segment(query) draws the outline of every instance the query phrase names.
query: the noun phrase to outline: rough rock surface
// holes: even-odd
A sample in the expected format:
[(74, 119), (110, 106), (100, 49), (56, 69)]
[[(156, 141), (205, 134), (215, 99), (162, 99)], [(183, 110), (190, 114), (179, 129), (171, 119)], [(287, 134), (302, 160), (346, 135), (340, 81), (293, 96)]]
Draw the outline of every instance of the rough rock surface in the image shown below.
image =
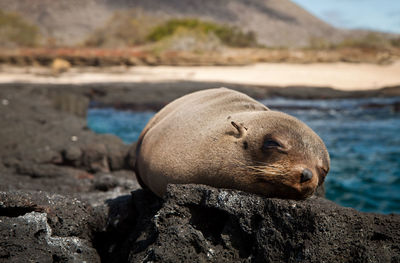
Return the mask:
[[(61, 110), (57, 109), (60, 102), (67, 105), (72, 94), (63, 90), (22, 87), (7, 88), (7, 87), (0, 88), (0, 99), (7, 102), (0, 105), (1, 112), (0, 117), (0, 169), (1, 175), (0, 190), (7, 191), (19, 189), (39, 190), (70, 195), (76, 193), (104, 192), (119, 187), (129, 193), (130, 190), (137, 188), (134, 173), (128, 168), (127, 159), (129, 146), (122, 143), (120, 139), (111, 135), (96, 135), (87, 127), (85, 119), (78, 117), (74, 107), (65, 107)], [(75, 100), (89, 100), (84, 95), (77, 93)], [(107, 182), (106, 177), (112, 177)]]
[(92, 243), (92, 232), (91, 225), (96, 221), (92, 216), (90, 209), (82, 202), (78, 200), (65, 197), (58, 195), (41, 192), (26, 192), (16, 191), (14, 192), (0, 192), (0, 262), (100, 262), (99, 256)]
[[(353, 209), (341, 207), (332, 202), (322, 198), (314, 197), (305, 201), (295, 201), (266, 198), (238, 191), (218, 189), (200, 185), (169, 185), (165, 203), (161, 204), (154, 200), (150, 202), (143, 191), (135, 191), (132, 197), (134, 205), (141, 204), (137, 218), (136, 227), (128, 239), (129, 262), (400, 262), (400, 215), (385, 215), (361, 213)], [(118, 255), (127, 255), (128, 251), (119, 251)], [(149, 204), (153, 204), (153, 210), (149, 209)], [(160, 210), (155, 203), (161, 206)]]
[[(95, 245), (95, 233), (100, 232), (106, 224), (108, 207), (105, 201), (126, 194), (139, 187), (136, 181), (134, 173), (128, 168), (127, 161), (129, 146), (124, 144), (117, 137), (109, 135), (96, 135), (87, 128), (86, 122), (81, 116), (82, 110), (76, 111), (76, 106), (80, 106), (89, 99), (78, 93), (72, 94), (63, 90), (48, 90), (39, 88), (19, 87), (1, 87), (0, 93), (0, 262), (100, 262), (100, 257)], [(76, 97), (71, 105), (71, 96)]]

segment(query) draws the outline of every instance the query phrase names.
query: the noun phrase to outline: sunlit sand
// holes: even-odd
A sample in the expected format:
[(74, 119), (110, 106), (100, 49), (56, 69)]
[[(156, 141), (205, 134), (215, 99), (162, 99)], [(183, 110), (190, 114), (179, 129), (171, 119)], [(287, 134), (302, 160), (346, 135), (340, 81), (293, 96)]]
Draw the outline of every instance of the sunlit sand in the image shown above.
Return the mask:
[(0, 75), (0, 83), (9, 83), (13, 82), (34, 83), (71, 84), (98, 83), (123, 82), (154, 82), (177, 81), (220, 82), (255, 85), (290, 86), (330, 87), (343, 90), (362, 90), (375, 89), (390, 86), (400, 85), (400, 60), (390, 65), (339, 63), (290, 64), (286, 63), (263, 63), (245, 66), (208, 66), (200, 67), (148, 66), (140, 66), (128, 68), (122, 68), (118, 70), (96, 69), (91, 70), (76, 68), (71, 69), (67, 72), (57, 76), (49, 74), (36, 74), (26, 70), (1, 70)]

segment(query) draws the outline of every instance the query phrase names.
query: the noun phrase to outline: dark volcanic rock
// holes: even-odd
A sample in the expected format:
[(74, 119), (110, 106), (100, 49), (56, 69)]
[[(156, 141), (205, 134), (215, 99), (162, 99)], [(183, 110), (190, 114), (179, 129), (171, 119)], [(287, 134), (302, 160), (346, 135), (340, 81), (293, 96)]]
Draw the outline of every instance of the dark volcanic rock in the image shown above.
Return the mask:
[[(162, 205), (163, 201), (150, 192), (143, 190), (136, 190), (131, 196), (127, 195), (118, 197), (112, 200), (107, 200), (108, 212), (108, 216), (106, 226), (96, 233), (95, 244), (99, 252), (101, 257), (104, 262), (128, 262), (129, 254), (133, 248), (136, 251), (144, 251), (150, 245), (154, 243), (157, 234), (153, 230), (153, 225), (151, 221)], [(132, 247), (133, 242), (136, 244)]]
[[(20, 83), (0, 84), (0, 97), (7, 97), (1, 93), (7, 93), (9, 89), (13, 89), (15, 94), (24, 91), (24, 95), (33, 96), (27, 92), (32, 89), (38, 91), (56, 100), (58, 93), (62, 90), (68, 90), (69, 93), (74, 94), (78, 97), (82, 96), (87, 97), (91, 100), (91, 105), (98, 107), (112, 107), (123, 110), (159, 110), (168, 103), (177, 98), (192, 92), (207, 89), (221, 87), (227, 87), (244, 93), (256, 99), (262, 99), (274, 97), (281, 97), (299, 99), (327, 99), (350, 98), (387, 97), (400, 96), (400, 86), (389, 87), (375, 90), (353, 91), (346, 91), (325, 87), (289, 86), (285, 87), (250, 85), (216, 82), (206, 82), (174, 81), (170, 82), (150, 83), (106, 83), (84, 84), (77, 85), (71, 84), (28, 84)], [(47, 123), (47, 119), (42, 117), (37, 120), (38, 123)], [(12, 102), (10, 99), (10, 106)]]
[[(127, 159), (129, 146), (124, 144), (120, 139), (112, 135), (97, 135), (88, 129), (85, 119), (81, 118), (84, 105), (80, 101), (88, 102), (88, 98), (84, 94), (63, 90), (40, 88), (22, 87), (1, 87), (0, 92), (0, 98), (8, 101), (1, 105), (0, 124), (0, 190), (6, 191), (18, 189), (37, 190), (76, 196), (75, 193), (104, 192), (104, 187), (99, 187), (95, 177), (102, 173), (107, 173), (111, 176), (117, 172), (126, 171), (120, 175), (126, 179), (131, 178), (131, 183), (115, 178), (116, 183), (107, 185), (107, 191), (117, 187), (127, 188), (133, 186), (136, 181), (134, 173), (128, 168)], [(68, 98), (64, 108), (56, 106), (62, 102), (64, 97)], [(134, 189), (125, 189), (126, 193)]]
[(394, 104), (393, 107), (393, 111), (397, 113), (398, 112), (400, 112), (400, 102), (398, 102)]
[(97, 252), (94, 248), (91, 241), (92, 233), (90, 222), (95, 222), (89, 209), (79, 200), (41, 192), (0, 192), (0, 262), (101, 262)]
[(109, 172), (110, 170), (108, 163), (107, 156), (107, 151), (105, 145), (101, 143), (95, 143), (97, 144), (92, 144), (87, 146), (84, 152), (84, 156), (83, 161), (84, 166), (88, 168), (89, 171), (94, 172)]
[[(51, 91), (42, 88), (16, 87), (2, 87), (0, 91), (0, 100), (8, 102), (0, 104), (0, 194), (0, 262), (100, 262), (100, 257), (94, 246), (93, 233), (102, 231), (106, 223), (108, 207), (105, 201), (128, 193), (138, 187), (134, 172), (129, 169), (126, 162), (129, 148), (119, 138), (109, 135), (97, 135), (87, 128), (85, 119), (81, 118), (85, 102), (89, 99), (78, 93), (69, 97), (65, 107), (57, 107), (52, 94), (62, 92), (55, 89)], [(75, 98), (78, 102), (74, 103)]]
[[(153, 209), (149, 208), (149, 192), (140, 190), (133, 193), (133, 198), (129, 206), (134, 208), (137, 214), (135, 227), (120, 248), (123, 250), (113, 249), (116, 257), (108, 255), (112, 262), (181, 262), (400, 262), (400, 215), (384, 215), (361, 213), (353, 209), (342, 207), (322, 198), (314, 197), (305, 201), (295, 201), (266, 198), (238, 191), (217, 189), (199, 185), (169, 185), (166, 201), (162, 204), (153, 196)], [(129, 254), (128, 258), (120, 257)]]

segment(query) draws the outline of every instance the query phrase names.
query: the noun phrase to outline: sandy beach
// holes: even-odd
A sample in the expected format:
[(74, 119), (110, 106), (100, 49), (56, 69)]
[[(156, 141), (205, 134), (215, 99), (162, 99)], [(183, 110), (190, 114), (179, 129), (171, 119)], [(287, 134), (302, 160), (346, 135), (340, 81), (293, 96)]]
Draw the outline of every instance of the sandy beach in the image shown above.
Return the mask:
[(290, 64), (286, 63), (262, 63), (245, 66), (212, 66), (190, 67), (158, 66), (119, 67), (115, 68), (72, 68), (68, 71), (57, 75), (51, 74), (51, 69), (47, 68), (4, 68), (0, 70), (0, 83), (72, 84), (105, 83), (116, 83), (143, 82), (147, 83), (156, 82), (179, 81), (212, 82), (220, 82), (240, 84), (274, 86), (282, 87), (293, 86), (324, 87), (330, 87), (341, 90), (368, 90), (391, 86), (400, 85), (400, 60), (389, 65), (341, 63)]

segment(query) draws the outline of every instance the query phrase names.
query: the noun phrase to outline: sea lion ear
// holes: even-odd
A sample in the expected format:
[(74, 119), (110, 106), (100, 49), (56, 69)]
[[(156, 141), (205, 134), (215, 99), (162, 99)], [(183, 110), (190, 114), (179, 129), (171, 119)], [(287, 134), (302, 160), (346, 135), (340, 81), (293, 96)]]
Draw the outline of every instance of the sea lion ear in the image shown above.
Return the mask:
[(237, 129), (238, 133), (239, 134), (235, 134), (235, 137), (239, 138), (243, 138), (247, 133), (247, 128), (241, 123), (237, 124), (236, 122), (232, 121), (231, 120), (231, 125)]

